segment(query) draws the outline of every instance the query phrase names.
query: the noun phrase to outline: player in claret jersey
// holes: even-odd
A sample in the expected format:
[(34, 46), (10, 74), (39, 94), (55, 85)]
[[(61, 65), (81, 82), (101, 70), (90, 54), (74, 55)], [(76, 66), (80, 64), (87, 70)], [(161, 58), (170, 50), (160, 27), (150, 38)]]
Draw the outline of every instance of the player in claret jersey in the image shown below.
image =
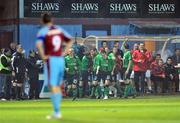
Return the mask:
[[(45, 62), (45, 81), (49, 86), (52, 92), (51, 99), (53, 105), (54, 111), (55, 112), (51, 115), (47, 116), (47, 120), (48, 119), (56, 118), (59, 119), (62, 117), (60, 109), (61, 99), (62, 101), (62, 96), (60, 86), (63, 80), (64, 70), (65, 67), (64, 56), (65, 55), (68, 53), (68, 49), (70, 49), (72, 45), (71, 36), (66, 32), (58, 26), (53, 24), (52, 18), (51, 15), (47, 14), (44, 14), (42, 17), (42, 21), (44, 25), (45, 26), (41, 29), (40, 30), (37, 35), (36, 47), (37, 47), (41, 57)], [(62, 49), (62, 45), (65, 41), (66, 45), (65, 49)]]

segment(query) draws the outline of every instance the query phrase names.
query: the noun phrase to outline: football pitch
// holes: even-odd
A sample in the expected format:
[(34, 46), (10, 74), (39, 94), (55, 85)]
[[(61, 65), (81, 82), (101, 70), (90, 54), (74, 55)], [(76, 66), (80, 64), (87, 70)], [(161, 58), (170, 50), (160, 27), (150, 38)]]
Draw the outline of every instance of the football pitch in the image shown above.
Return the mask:
[(45, 116), (51, 113), (52, 109), (51, 104), (49, 100), (27, 101), (10, 101), (0, 102), (0, 123), (180, 123), (180, 96), (176, 95), (177, 96), (153, 96), (141, 97), (134, 99), (117, 99), (103, 100), (83, 99), (79, 99), (75, 101), (68, 99), (64, 99), (62, 105), (62, 109), (63, 119), (59, 120), (45, 120)]

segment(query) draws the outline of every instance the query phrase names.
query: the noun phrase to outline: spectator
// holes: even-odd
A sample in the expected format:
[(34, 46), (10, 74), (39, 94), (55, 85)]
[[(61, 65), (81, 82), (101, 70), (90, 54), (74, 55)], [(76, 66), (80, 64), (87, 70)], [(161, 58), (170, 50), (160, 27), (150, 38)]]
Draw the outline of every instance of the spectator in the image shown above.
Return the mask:
[(166, 84), (165, 87), (166, 91), (171, 91), (169, 92), (175, 91), (173, 92), (178, 92), (179, 87), (177, 86), (179, 86), (178, 73), (175, 68), (173, 64), (172, 58), (170, 57), (169, 56), (165, 65), (164, 64), (165, 72), (166, 79), (165, 84)]
[[(160, 92), (165, 92), (165, 84), (166, 86), (165, 79), (165, 70), (163, 64), (163, 60), (161, 59), (157, 60), (156, 61), (152, 63), (150, 69), (151, 67), (151, 76), (152, 74), (151, 79), (153, 81), (154, 85), (155, 94), (159, 93)], [(159, 91), (160, 90), (162, 91)]]
[(131, 49), (131, 54), (132, 54), (137, 50), (139, 50), (139, 45), (136, 43), (135, 43), (132, 50)]
[[(153, 81), (154, 77), (153, 78), (153, 73), (152, 68), (156, 68), (158, 65), (158, 63), (161, 58), (161, 54), (154, 54), (154, 60), (151, 64), (150, 66), (151, 74), (151, 80), (155, 88), (156, 87), (155, 89), (154, 87), (154, 92), (157, 93), (157, 89), (156, 82)], [(156, 80), (155, 79), (155, 81), (156, 81)], [(156, 90), (156, 91), (155, 92), (155, 90)]]
[(22, 47), (20, 46), (22, 45), (18, 45), (17, 47), (17, 51), (14, 56), (12, 64), (13, 65), (13, 69), (16, 81), (14, 83), (15, 95), (15, 99), (19, 100), (22, 99), (23, 99), (22, 94), (23, 90), (23, 86), (25, 78), (26, 72), (26, 59), (24, 57), (23, 51), (24, 51)]
[[(131, 51), (131, 55), (137, 50), (139, 50), (139, 44), (135, 43), (132, 50)], [(134, 81), (134, 72), (133, 70), (130, 76), (131, 80)], [(133, 64), (133, 63), (132, 62), (132, 64)]]
[(0, 50), (0, 55), (3, 54), (5, 49), (3, 48), (1, 49)]
[[(178, 48), (174, 50), (176, 51), (175, 52), (173, 56), (172, 57), (174, 66), (175, 65), (176, 65), (180, 64), (180, 49)], [(178, 87), (179, 83), (178, 81), (176, 84), (176, 90), (179, 91), (179, 85)], [(179, 76), (179, 81), (180, 79), (180, 69), (178, 70)]]
[(149, 52), (149, 58), (147, 62), (147, 66), (146, 64), (147, 68), (147, 70), (145, 75), (147, 84), (147, 89), (148, 87), (147, 93), (153, 93), (152, 88), (151, 75), (150, 66), (153, 61), (154, 60), (151, 52)]
[(17, 44), (13, 42), (11, 43), (10, 44), (10, 48), (12, 56), (16, 51), (16, 48)]
[(173, 56), (172, 57), (173, 63), (174, 65), (178, 65), (180, 62), (180, 49), (178, 48), (174, 50), (176, 51), (175, 52)]
[(160, 54), (156, 54), (155, 59), (153, 62), (159, 63), (157, 62), (161, 59), (161, 55)]
[[(12, 55), (11, 57), (11, 51), (9, 49), (5, 49), (1, 55), (0, 56), (0, 71), (1, 85), (0, 84), (1, 88), (1, 93), (0, 91), (1, 95), (0, 95), (1, 97), (0, 98), (5, 98), (6, 100), (10, 100), (11, 96), (11, 72), (12, 74), (11, 61), (12, 63), (11, 59)], [(3, 92), (4, 90), (4, 94)]]
[(145, 91), (144, 86), (145, 88), (145, 74), (147, 70), (147, 66), (146, 66), (151, 56), (149, 52), (145, 49), (145, 46), (142, 42), (139, 47), (139, 50), (134, 51), (133, 56), (132, 54), (132, 58), (134, 63), (133, 71), (134, 69), (134, 78), (136, 90), (138, 92), (140, 92), (140, 88), (139, 84), (141, 83), (141, 92), (143, 95)]
[[(115, 40), (113, 49), (109, 49), (107, 40), (102, 42), (102, 46), (99, 51), (95, 48), (88, 52), (86, 48), (81, 47), (80, 45), (76, 44), (79, 47), (75, 47), (75, 50), (70, 49), (70, 54), (65, 57), (66, 71), (65, 87), (65, 91), (68, 92), (69, 96), (78, 97), (89, 96), (90, 92), (92, 97), (98, 98), (102, 98), (107, 99), (109, 95), (116, 97), (120, 95), (126, 97), (131, 96), (132, 92), (135, 97), (134, 83), (137, 91), (143, 93), (144, 93), (147, 86), (148, 92), (152, 92), (153, 88), (155, 93), (172, 91), (172, 89), (177, 92), (179, 88), (179, 84), (177, 72), (173, 66), (179, 64), (180, 48), (176, 49), (174, 54), (172, 58), (168, 58), (166, 63), (164, 65), (161, 59), (161, 55), (157, 54), (154, 61), (152, 63), (152, 54), (146, 50), (144, 44), (134, 44), (133, 50), (130, 51), (130, 46), (126, 43), (127, 39), (122, 46), (123, 53), (119, 48), (119, 42)], [(10, 49), (13, 54), (14, 58), (12, 63), (15, 76), (13, 76), (13, 84), (15, 87), (15, 97), (18, 99), (22, 98), (21, 85), (25, 83), (25, 79), (26, 67), (28, 68), (28, 72), (29, 80), (31, 86), (30, 91), (30, 98), (39, 98), (40, 83), (38, 83), (38, 68), (42, 68), (43, 64), (39, 57), (37, 52), (34, 57), (34, 50), (30, 54), (28, 60), (26, 60), (23, 51), (22, 47), (18, 45), (17, 48), (13, 43), (10, 45)], [(6, 81), (5, 80), (4, 74), (0, 74), (0, 97), (3, 96), (3, 97), (8, 96), (10, 91), (6, 87), (6, 92), (2, 91), (2, 81)], [(7, 50), (1, 48), (1, 52), (4, 54)], [(135, 77), (132, 76), (130, 78), (130, 74), (133, 75), (133, 71), (135, 71)], [(132, 81), (129, 79), (133, 77), (136, 80)], [(148, 73), (149, 68), (151, 70), (151, 74)], [(145, 85), (145, 80), (147, 80), (147, 85)], [(146, 72), (148, 76), (144, 76)], [(15, 52), (16, 48), (19, 51)], [(77, 57), (78, 54), (81, 57)], [(152, 80), (152, 83), (148, 80)], [(160, 87), (161, 91), (158, 91)], [(82, 60), (79, 58), (82, 57)], [(26, 66), (22, 65), (25, 64)], [(77, 50), (77, 52), (74, 51)]]
[(30, 87), (29, 98), (30, 99), (35, 99), (33, 98), (38, 99), (39, 99), (39, 89), (38, 91), (39, 87), (38, 76), (39, 74), (38, 69), (37, 60), (35, 56), (35, 52), (31, 51), (30, 50), (29, 58), (27, 60), (27, 66), (28, 72), (27, 72), (29, 80)]

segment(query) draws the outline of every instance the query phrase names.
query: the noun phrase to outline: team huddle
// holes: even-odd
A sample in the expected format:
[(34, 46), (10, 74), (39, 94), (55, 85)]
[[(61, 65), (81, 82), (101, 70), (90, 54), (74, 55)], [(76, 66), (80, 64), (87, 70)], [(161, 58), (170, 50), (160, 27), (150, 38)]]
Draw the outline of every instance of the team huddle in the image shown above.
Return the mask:
[[(109, 49), (106, 41), (102, 41), (102, 47), (98, 50), (94, 48), (84, 52), (82, 57), (78, 57), (75, 52), (72, 46), (71, 36), (66, 32), (62, 30), (59, 26), (53, 25), (51, 17), (49, 14), (44, 14), (42, 19), (45, 26), (38, 32), (36, 45), (38, 49), (40, 56), (44, 60), (45, 64), (45, 83), (51, 88), (52, 94), (51, 98), (54, 109), (54, 113), (46, 118), (48, 119), (55, 118), (61, 118), (60, 103), (62, 99), (61, 91), (63, 92), (64, 96), (73, 97), (73, 101), (77, 98), (88, 97), (99, 99), (107, 99), (110, 97), (121, 97), (128, 98), (128, 96), (137, 97), (135, 96), (143, 95), (146, 93), (170, 93), (179, 91), (179, 84), (178, 71), (174, 67), (178, 62), (180, 54), (180, 49), (176, 49), (176, 55), (172, 57), (168, 57), (165, 65), (160, 54), (152, 55), (152, 53), (148, 51), (143, 43), (135, 44), (132, 50), (130, 48), (127, 41), (124, 41), (120, 49), (119, 45), (119, 41), (115, 42), (112, 50)], [(63, 88), (59, 88), (62, 84), (64, 80)]]

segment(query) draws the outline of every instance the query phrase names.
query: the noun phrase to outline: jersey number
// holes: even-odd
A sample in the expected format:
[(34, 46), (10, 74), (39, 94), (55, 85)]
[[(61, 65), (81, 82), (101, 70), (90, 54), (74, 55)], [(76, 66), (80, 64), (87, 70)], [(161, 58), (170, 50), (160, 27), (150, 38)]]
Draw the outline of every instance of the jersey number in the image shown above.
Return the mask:
[(54, 36), (52, 39), (52, 43), (54, 47), (54, 49), (53, 49), (55, 52), (59, 50), (61, 46), (61, 38), (58, 36)]

